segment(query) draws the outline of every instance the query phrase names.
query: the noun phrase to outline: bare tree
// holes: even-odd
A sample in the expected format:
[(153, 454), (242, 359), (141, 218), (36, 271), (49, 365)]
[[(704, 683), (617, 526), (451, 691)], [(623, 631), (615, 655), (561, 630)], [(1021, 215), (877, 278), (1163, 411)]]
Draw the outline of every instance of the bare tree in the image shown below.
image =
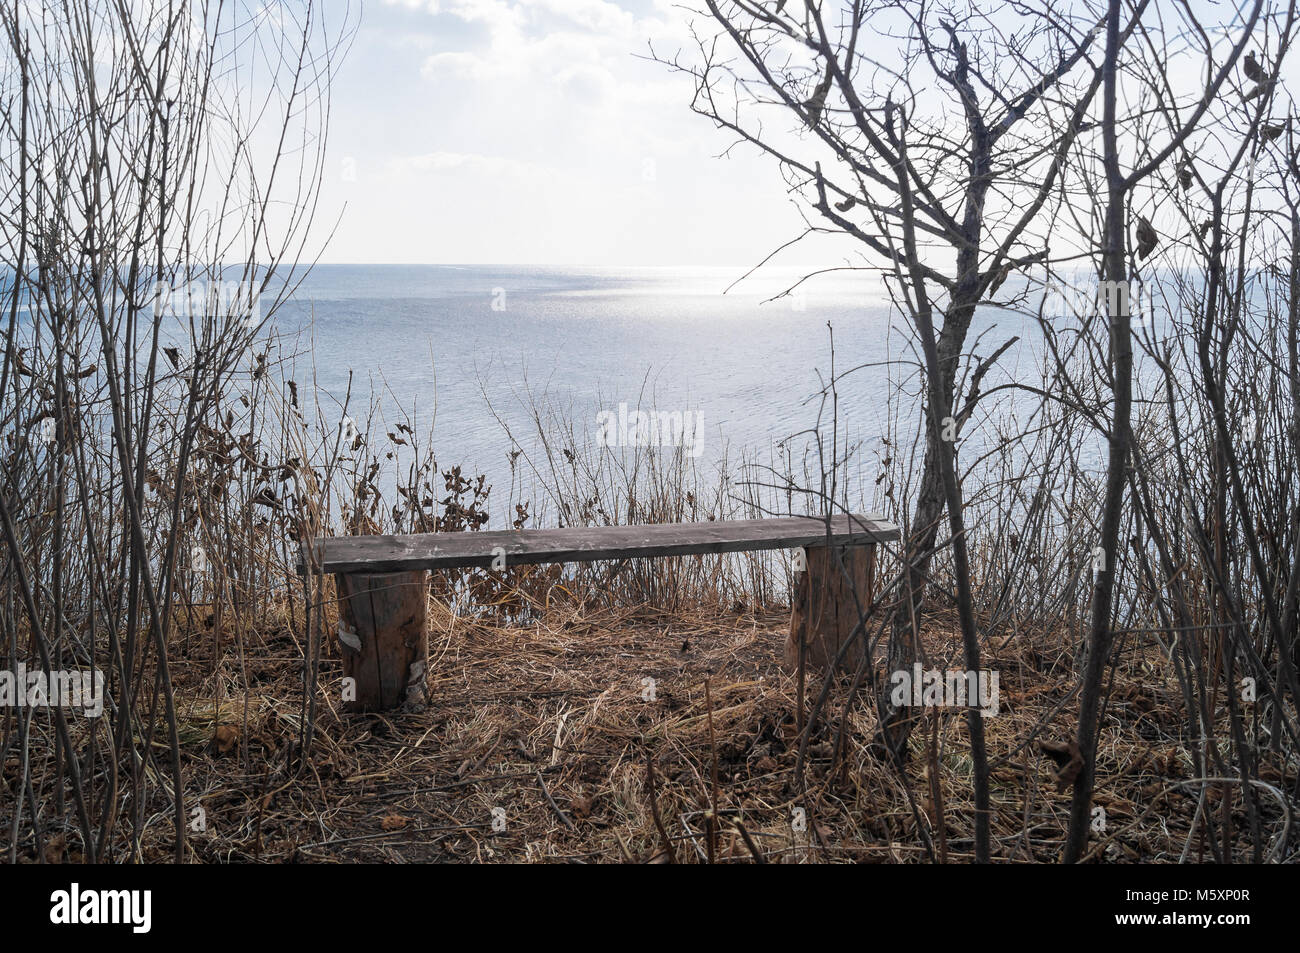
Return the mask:
[[(141, 859), (140, 838), (161, 797), (171, 805), (175, 860), (184, 860), (189, 812), (168, 646), (180, 592), (203, 579), (219, 548), (208, 533), (222, 483), (217, 474), (231, 452), (214, 435), (231, 410), (232, 391), (254, 371), (250, 343), (292, 283), (309, 239), (322, 167), (328, 83), (350, 20), (345, 9), (328, 18), (311, 2), (259, 5), (110, 2), (35, 6), (16, 2), (0, 8), (0, 122), (5, 130), (0, 166), (0, 241), (8, 267), (0, 276), (6, 320), (0, 399), (5, 443), (0, 460), (0, 527), (3, 537), (0, 640), (12, 665), (33, 652), (45, 677), (72, 664), (108, 675), (104, 717), (71, 723), (62, 708), (6, 710), (0, 760), (13, 748), (23, 753), (8, 846), (13, 860), (27, 831), (40, 857), (48, 830), (62, 824), (69, 793), (86, 860)], [(53, 758), (30, 758), (35, 742), (53, 728)]]
[[(1253, 138), (1275, 91), (1291, 14), (1269, 16), (1278, 57), (1246, 67), (1252, 82), (1242, 89), (1234, 79), (1262, 17), (1262, 2), (1215, 23), (1203, 22), (1187, 5), (1150, 2), (922, 4), (854, 0), (837, 6), (704, 0), (712, 30), (695, 25), (697, 50), (659, 59), (695, 78), (694, 109), (747, 145), (774, 159), (805, 216), (806, 230), (796, 241), (829, 234), (852, 240), (857, 252), (826, 268), (877, 268), (914, 333), (924, 377), (925, 453), (907, 520), (903, 598), (895, 609), (887, 658), (890, 669), (905, 668), (918, 653), (919, 618), (938, 554), (947, 547), (967, 666), (979, 668), (980, 648), (958, 445), (982, 398), (979, 382), (1010, 341), (983, 359), (969, 351), (971, 322), (980, 306), (1015, 308), (1032, 303), (1034, 279), (1094, 261), (1091, 301), (1104, 300), (1105, 333), (1093, 341), (1091, 318), (1075, 330), (1077, 344), (1060, 350), (1062, 330), (1044, 320), (1044, 340), (1054, 366), (1041, 387), (1007, 384), (1061, 410), (1054, 452), (1079, 454), (1074, 419), (1105, 439), (1107, 472), (1093, 511), (1100, 514), (1089, 549), (1100, 551), (1092, 587), (1076, 740), (1079, 754), (1065, 858), (1078, 860), (1087, 837), (1103, 679), (1117, 630), (1115, 597), (1122, 525), (1136, 516), (1126, 508), (1126, 489), (1132, 482), (1133, 333), (1127, 295), (1097, 295), (1108, 288), (1128, 288), (1135, 260), (1145, 259), (1159, 241), (1156, 225), (1132, 209), (1135, 193), (1177, 194), (1193, 175), (1188, 144), (1194, 134), (1214, 140), (1230, 128), (1234, 108), (1254, 110)], [(968, 723), (975, 768), (977, 858), (989, 857), (985, 760), (980, 720), (973, 713)], [(902, 761), (910, 719), (878, 699), (885, 748)], [(1230, 424), (1223, 411), (1211, 415), (1225, 437)], [(1279, 638), (1286, 632), (1280, 611), (1270, 615)], [(1182, 78), (1189, 70), (1202, 76), (1193, 89)], [(1090, 355), (1082, 379), (1076, 356)], [(1222, 293), (1211, 269), (1209, 294)], [(1228, 165), (1222, 183), (1232, 182), (1236, 165)], [(1044, 489), (1059, 482), (1044, 471)], [(1203, 329), (1223, 323), (1209, 314)], [(938, 534), (946, 510), (948, 537)]]
[[(905, 668), (917, 654), (917, 625), (946, 509), (965, 655), (970, 670), (979, 669), (979, 637), (973, 612), (956, 447), (978, 395), (961, 393), (956, 383), (976, 307), (995, 298), (1011, 274), (1047, 260), (1046, 235), (1061, 203), (1061, 172), (1100, 86), (1101, 75), (1091, 61), (1100, 16), (1087, 7), (1072, 15), (1051, 4), (999, 4), (986, 10), (968, 5), (855, 2), (829, 11), (809, 1), (800, 7), (709, 0), (708, 11), (739, 57), (724, 56), (716, 39), (700, 39), (698, 60), (674, 59), (672, 65), (692, 73), (698, 84), (693, 108), (778, 162), (791, 190), (814, 216), (805, 235), (832, 231), (854, 238), (861, 252), (856, 266), (883, 270), (896, 303), (912, 324), (923, 355), (926, 403), (925, 454), (905, 553), (906, 593), (890, 630), (890, 668)], [(973, 713), (968, 723), (976, 766), (977, 854), (988, 859), (987, 786), (980, 717)], [(882, 738), (896, 759), (904, 758), (909, 719), (881, 697)], [(801, 120), (804, 131), (786, 134), (762, 122), (777, 107)]]
[[(1128, 242), (1129, 203), (1135, 189), (1179, 152), (1192, 134), (1207, 125), (1207, 116), (1244, 55), (1263, 10), (1262, 0), (1251, 5), (1222, 59), (1214, 57), (1216, 42), (1188, 7), (1178, 11), (1204, 58), (1205, 88), (1180, 91), (1162, 70), (1170, 51), (1165, 32), (1170, 28), (1153, 15), (1153, 25), (1128, 14), (1120, 0), (1109, 0), (1105, 21), (1106, 43), (1102, 68), (1103, 83), (1101, 128), (1105, 194), (1099, 277), (1111, 287), (1129, 287)], [(1113, 608), (1120, 527), (1124, 517), (1132, 448), (1133, 350), (1132, 318), (1127, 294), (1104, 296), (1109, 335), (1109, 371), (1113, 401), (1106, 430), (1108, 454), (1099, 539), (1100, 565), (1095, 577), (1076, 743), (1083, 762), (1073, 789), (1070, 829), (1064, 855), (1066, 862), (1078, 861), (1086, 842), (1096, 767), (1096, 743), (1102, 683), (1114, 638)], [(1147, 104), (1141, 96), (1134, 116), (1121, 114), (1121, 85), (1124, 75), (1135, 78), (1138, 89), (1149, 91), (1165, 123), (1153, 130), (1136, 121)], [(1150, 256), (1159, 237), (1150, 221), (1138, 215), (1136, 256), (1140, 259)], [(1218, 299), (1218, 269), (1211, 264), (1207, 302)], [(1142, 145), (1130, 152), (1134, 160), (1120, 154), (1130, 135)], [(1220, 399), (1214, 415), (1219, 433), (1227, 433)], [(1218, 324), (1212, 304), (1204, 322), (1205, 335)], [(1136, 31), (1141, 40), (1125, 49), (1124, 31)], [(1214, 381), (1204, 353), (1202, 359), (1207, 381)], [(1184, 159), (1179, 166), (1190, 174), (1190, 160)], [(1272, 612), (1274, 632), (1279, 630), (1277, 614)], [(1144, 69), (1142, 63), (1158, 63), (1157, 69)]]

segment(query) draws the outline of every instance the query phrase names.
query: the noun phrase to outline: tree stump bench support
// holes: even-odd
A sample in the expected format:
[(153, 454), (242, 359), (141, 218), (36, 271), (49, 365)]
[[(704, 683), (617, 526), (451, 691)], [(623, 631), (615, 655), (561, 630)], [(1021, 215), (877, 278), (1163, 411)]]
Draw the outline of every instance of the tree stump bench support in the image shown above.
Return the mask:
[(403, 705), (420, 708), (426, 701), (428, 574), (425, 570), (372, 573), (366, 572), (339, 573), (335, 575), (340, 620), (337, 631), (345, 678), (351, 678), (354, 691), (344, 695), (345, 708), (352, 711), (388, 710)]
[(853, 637), (861, 612), (866, 614), (875, 594), (875, 544), (870, 543), (848, 546), (810, 546), (805, 548), (806, 570), (797, 576), (792, 594), (790, 634), (785, 647), (785, 666), (792, 671), (798, 668), (801, 641), (804, 648), (805, 668), (823, 670), (835, 662), (844, 643), (852, 639), (852, 644), (840, 659), (840, 668), (854, 671), (862, 658), (866, 639), (862, 632)]
[[(297, 567), (335, 575), (341, 620), (337, 631), (345, 676), (356, 695), (344, 699), (346, 711), (375, 711), (425, 703), (427, 652), (428, 571), (609, 560), (804, 548), (807, 569), (798, 575), (792, 601), (791, 627), (783, 655), (788, 668), (797, 667), (801, 640), (807, 666), (820, 668), (832, 661), (858, 621), (857, 605), (869, 606), (874, 585), (875, 543), (899, 539), (898, 527), (869, 516), (841, 515), (830, 519), (803, 517), (630, 526), (578, 527), (535, 530), (316, 538)], [(860, 646), (846, 651), (844, 662), (854, 667), (861, 658)], [(840, 558), (848, 570), (849, 578), (840, 570)]]

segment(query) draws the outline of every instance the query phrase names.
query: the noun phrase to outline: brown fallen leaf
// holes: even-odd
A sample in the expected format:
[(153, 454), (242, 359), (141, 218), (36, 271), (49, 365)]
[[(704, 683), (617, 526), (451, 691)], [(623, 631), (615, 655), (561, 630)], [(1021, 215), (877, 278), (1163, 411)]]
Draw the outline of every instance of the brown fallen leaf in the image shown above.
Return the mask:
[(1067, 742), (1040, 741), (1040, 750), (1056, 764), (1057, 770), (1054, 775), (1057, 785), (1058, 793), (1064, 793), (1075, 781), (1083, 766), (1083, 759), (1075, 741), (1071, 739)]
[(1104, 792), (1094, 792), (1093, 803), (1104, 807), (1108, 814), (1127, 817), (1134, 817), (1137, 813), (1135, 803), (1118, 796)]
[(1182, 777), (1184, 772), (1181, 756), (1177, 748), (1170, 748), (1162, 755), (1157, 755), (1155, 759), (1155, 769), (1158, 774), (1168, 777)]
[(381, 828), (385, 831), (395, 831), (405, 829), (411, 822), (412, 818), (398, 814), (390, 814), (385, 816), (381, 820)]
[(576, 797), (570, 800), (570, 810), (573, 816), (577, 819), (585, 819), (591, 816), (593, 805), (593, 798), (589, 797)]
[(1076, 745), (1072, 742), (1059, 742), (1047, 740), (1041, 740), (1039, 744), (1040, 751), (1048, 757), (1060, 768), (1069, 762), (1071, 749), (1076, 749)]
[(239, 733), (237, 728), (227, 725), (217, 725), (214, 740), (218, 753), (223, 755), (230, 753), (238, 742)]
[(66, 835), (59, 833), (49, 838), (45, 843), (43, 853), (44, 863), (49, 864), (58, 864), (63, 862), (66, 845)]

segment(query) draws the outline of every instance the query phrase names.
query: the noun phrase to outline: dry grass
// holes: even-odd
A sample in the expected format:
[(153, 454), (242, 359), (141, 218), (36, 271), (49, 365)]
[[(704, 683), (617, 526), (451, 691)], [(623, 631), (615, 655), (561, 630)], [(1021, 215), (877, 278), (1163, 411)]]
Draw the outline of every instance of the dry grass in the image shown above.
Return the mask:
[[(205, 809), (206, 831), (190, 830), (189, 849), (196, 862), (376, 862), (666, 862), (669, 842), (677, 862), (702, 862), (711, 854), (707, 830), (716, 764), (718, 833), (712, 849), (717, 862), (876, 862), (968, 861), (972, 857), (971, 770), (962, 713), (929, 708), (912, 734), (912, 757), (903, 775), (871, 753), (875, 708), (859, 696), (845, 716), (846, 685), (836, 686), (822, 727), (811, 739), (802, 784), (798, 775), (794, 679), (779, 666), (788, 618), (784, 613), (753, 614), (740, 604), (728, 612), (670, 614), (645, 606), (622, 609), (554, 608), (527, 626), (490, 625), (452, 615), (435, 602), (431, 638), (431, 704), (424, 712), (342, 715), (331, 693), (341, 671), (335, 652), (326, 662), (316, 744), (302, 773), (285, 768), (296, 737), (301, 654), (288, 626), (270, 625), (245, 660), (248, 692), (232, 692), (239, 666), (234, 646), (197, 642), (174, 663), (179, 696), (207, 699), (182, 709), (187, 805)], [(1206, 810), (1229, 811), (1239, 832), (1247, 822), (1239, 789), (1186, 783), (1193, 773), (1180, 694), (1165, 652), (1134, 645), (1120, 656), (1103, 722), (1096, 803), (1106, 809), (1106, 829), (1090, 841), (1091, 856), (1116, 861), (1204, 860), (1203, 833), (1192, 824), (1203, 786)], [(991, 652), (987, 665), (1001, 673), (1001, 714), (986, 721), (992, 776), (994, 856), (1010, 861), (1054, 861), (1066, 832), (1069, 792), (1057, 790), (1057, 765), (1040, 750), (1040, 742), (1065, 742), (1076, 724), (1069, 647), (1042, 634), (1019, 637)], [(960, 666), (955, 623), (931, 617), (924, 626), (928, 666)], [(144, 860), (167, 860), (173, 843), (166, 805), (161, 798), (146, 822)], [(1284, 778), (1278, 757), (1262, 751), (1260, 777), (1280, 786), (1295, 783), (1294, 768)], [(1273, 842), (1286, 822), (1276, 801), (1263, 797), (1261, 822)], [(845, 726), (843, 757), (834, 763), (836, 727)], [(654, 762), (655, 798), (651, 797), (647, 763)]]

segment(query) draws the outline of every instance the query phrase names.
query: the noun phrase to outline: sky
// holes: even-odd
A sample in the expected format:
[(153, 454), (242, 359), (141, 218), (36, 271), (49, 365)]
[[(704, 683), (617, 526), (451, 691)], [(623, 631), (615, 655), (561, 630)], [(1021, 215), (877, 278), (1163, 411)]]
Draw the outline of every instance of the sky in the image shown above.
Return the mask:
[[(690, 45), (686, 11), (663, 0), (366, 0), (355, 38), (333, 85), (327, 163), (320, 210), (340, 223), (321, 260), (330, 262), (477, 263), (596, 265), (750, 265), (802, 232), (802, 221), (788, 199), (776, 164), (746, 148), (721, 157), (732, 139), (690, 108), (691, 78), (644, 59), (649, 39), (666, 56)], [(792, 265), (815, 259), (797, 251), (779, 260)]]
[[(650, 43), (662, 58), (697, 56), (691, 26), (707, 41), (719, 33), (713, 19), (669, 0), (363, 0), (356, 33), (332, 86), (328, 148), (318, 225), (338, 225), (320, 260), (357, 263), (538, 264), (589, 266), (752, 266), (803, 232), (805, 226), (775, 162), (691, 110), (693, 79), (649, 59)], [(851, 239), (812, 240), (778, 255), (775, 265), (828, 267), (861, 260)], [(1240, 18), (1239, 2), (1200, 10), (1205, 22), (1228, 24)], [(794, 116), (780, 110), (785, 129), (764, 128), (764, 134), (807, 136)], [(1201, 89), (1199, 57), (1182, 81)], [(327, 0), (324, 10), (357, 12), (346, 0)], [(1225, 48), (1238, 34), (1229, 29), (1215, 36)], [(1177, 82), (1183, 68), (1171, 60), (1168, 70)], [(719, 48), (733, 57), (731, 41), (723, 35)]]

